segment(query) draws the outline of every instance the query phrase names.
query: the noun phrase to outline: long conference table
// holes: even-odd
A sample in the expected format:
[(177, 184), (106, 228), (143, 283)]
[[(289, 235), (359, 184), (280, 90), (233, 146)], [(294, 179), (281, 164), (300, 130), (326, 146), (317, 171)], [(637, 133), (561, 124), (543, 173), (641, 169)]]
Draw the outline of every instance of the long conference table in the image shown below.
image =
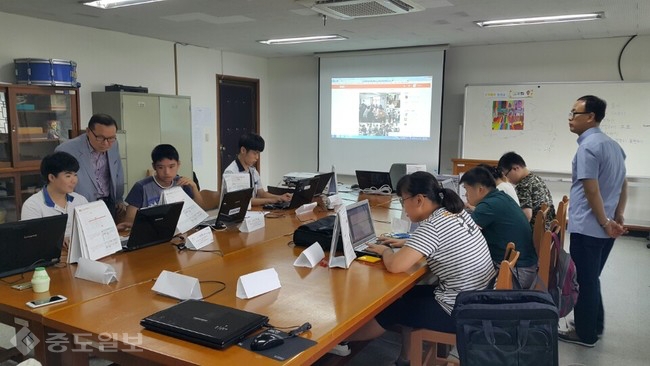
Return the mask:
[[(125, 253), (117, 253), (99, 261), (113, 265), (119, 281), (106, 285), (74, 278), (76, 265), (71, 265), (47, 268), (51, 279), (50, 292), (42, 294), (13, 290), (7, 285), (0, 285), (0, 321), (17, 329), (28, 328), (38, 341), (34, 349), (36, 359), (47, 365), (87, 365), (91, 355), (122, 364), (163, 364), (186, 365), (221, 364), (301, 365), (313, 363), (339, 342), (347, 337), (413, 286), (426, 271), (422, 262), (412, 267), (408, 273), (396, 274), (388, 273), (381, 262), (370, 264), (354, 260), (349, 269), (331, 268), (318, 265), (312, 269), (292, 265), (303, 249), (291, 244), (293, 231), (302, 223), (292, 211), (286, 211), (278, 217), (265, 219), (265, 228), (249, 233), (241, 233), (234, 227), (214, 233), (214, 242), (203, 250), (221, 250), (220, 254), (211, 252), (179, 251), (171, 242)], [(235, 345), (221, 351), (146, 330), (139, 323), (142, 318), (176, 304), (177, 300), (157, 294), (151, 290), (155, 279), (163, 269), (199, 278), (204, 297), (221, 287), (212, 281), (223, 281), (226, 285), (224, 290), (204, 300), (269, 316), (269, 323), (279, 327), (288, 327), (310, 322), (313, 329), (300, 336), (316, 341), (315, 345), (282, 362), (265, 357)], [(237, 280), (241, 275), (273, 267), (279, 275), (281, 288), (247, 300), (236, 298)], [(343, 193), (344, 204), (361, 199), (370, 199), (377, 234), (390, 231), (390, 218), (400, 216), (399, 204), (391, 196), (369, 196)], [(28, 301), (59, 294), (69, 299), (64, 303), (31, 310), (24, 304)], [(317, 207), (313, 220), (334, 213)], [(3, 279), (9, 283), (19, 276)]]

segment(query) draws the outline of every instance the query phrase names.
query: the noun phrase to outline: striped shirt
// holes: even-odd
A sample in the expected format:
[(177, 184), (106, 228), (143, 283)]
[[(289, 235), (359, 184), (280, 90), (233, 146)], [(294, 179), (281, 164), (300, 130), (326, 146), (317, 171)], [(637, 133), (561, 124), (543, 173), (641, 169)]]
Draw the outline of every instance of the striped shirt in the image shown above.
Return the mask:
[(430, 217), (420, 223), (420, 225), (405, 244), (422, 254), (426, 258), (427, 264), (433, 274), (438, 276), (439, 283), (434, 292), (435, 298), (447, 313), (451, 314), (457, 294), (462, 291), (485, 289), (494, 277), (495, 273), (487, 244), (479, 228), (465, 210), (456, 215), (443, 208), (439, 208)]

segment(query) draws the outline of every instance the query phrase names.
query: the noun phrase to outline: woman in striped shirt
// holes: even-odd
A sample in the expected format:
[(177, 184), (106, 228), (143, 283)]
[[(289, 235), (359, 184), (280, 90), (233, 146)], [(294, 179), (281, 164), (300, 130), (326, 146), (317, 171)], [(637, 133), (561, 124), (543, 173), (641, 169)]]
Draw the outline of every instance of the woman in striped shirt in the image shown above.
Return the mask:
[[(373, 339), (384, 333), (385, 329), (393, 325), (399, 325), (409, 328), (425, 328), (438, 331), (455, 333), (455, 323), (451, 315), (457, 294), (462, 291), (485, 289), (494, 277), (495, 272), (486, 242), (479, 228), (464, 210), (464, 203), (454, 191), (442, 187), (429, 172), (416, 172), (400, 179), (396, 190), (408, 218), (421, 224), (408, 240), (385, 239), (381, 245), (373, 245), (369, 249), (381, 255), (388, 271), (395, 273), (405, 272), (424, 258), (431, 272), (439, 278), (438, 285), (424, 285), (416, 286), (379, 314), (350, 337), (349, 341)], [(402, 358), (407, 358), (408, 344), (402, 344)], [(401, 247), (400, 251), (394, 252), (392, 247)]]

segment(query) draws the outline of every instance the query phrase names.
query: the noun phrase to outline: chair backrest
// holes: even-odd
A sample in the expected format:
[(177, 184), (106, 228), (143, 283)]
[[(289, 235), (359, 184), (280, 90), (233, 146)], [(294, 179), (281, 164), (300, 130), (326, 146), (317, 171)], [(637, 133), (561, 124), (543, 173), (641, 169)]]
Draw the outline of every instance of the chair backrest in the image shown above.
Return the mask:
[(393, 163), (390, 168), (389, 173), (392, 185), (393, 185), (392, 189), (394, 190), (396, 189), (397, 183), (402, 177), (406, 175), (406, 163)]
[(535, 223), (533, 229), (533, 241), (536, 252), (539, 257), (539, 251), (541, 242), (544, 232), (546, 229), (546, 223), (547, 215), (549, 211), (547, 203), (542, 203), (540, 210), (536, 214), (535, 219)]
[(219, 207), (220, 201), (220, 191), (216, 191), (208, 190), (205, 189), (200, 191), (201, 196), (205, 204), (205, 210), (209, 210), (214, 209)]
[(506, 257), (509, 259), (504, 259), (501, 263), (497, 277), (495, 289), (502, 290), (513, 289), (513, 273), (518, 259), (520, 255), (520, 252), (515, 250), (515, 246), (514, 243), (508, 243), (506, 250)]
[(555, 231), (559, 238), (561, 243), (563, 244), (565, 240), (565, 236), (567, 225), (567, 220), (569, 199), (565, 194), (562, 199), (559, 203), (557, 207), (556, 215), (557, 223), (557, 230)]
[(550, 276), (554, 269), (556, 264), (555, 261), (557, 256), (555, 252), (557, 249), (552, 244), (552, 233), (548, 230), (543, 233), (543, 235), (538, 256), (538, 275), (544, 286), (536, 289), (547, 290), (550, 284)]

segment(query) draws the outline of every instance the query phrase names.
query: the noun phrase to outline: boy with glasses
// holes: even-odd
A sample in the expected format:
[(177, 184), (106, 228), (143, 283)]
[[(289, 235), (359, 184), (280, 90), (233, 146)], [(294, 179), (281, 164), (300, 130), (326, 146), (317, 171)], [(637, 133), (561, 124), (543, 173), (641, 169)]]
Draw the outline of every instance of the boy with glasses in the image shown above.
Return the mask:
[(523, 158), (514, 152), (508, 152), (503, 155), (498, 162), (498, 166), (504, 174), (508, 181), (515, 185), (516, 192), (519, 199), (520, 205), (526, 217), (529, 221), (532, 227), (534, 227), (536, 213), (540, 210), (542, 203), (547, 203), (549, 210), (547, 217), (547, 222), (550, 223), (556, 216), (553, 200), (550, 191), (542, 179), (529, 171)]

